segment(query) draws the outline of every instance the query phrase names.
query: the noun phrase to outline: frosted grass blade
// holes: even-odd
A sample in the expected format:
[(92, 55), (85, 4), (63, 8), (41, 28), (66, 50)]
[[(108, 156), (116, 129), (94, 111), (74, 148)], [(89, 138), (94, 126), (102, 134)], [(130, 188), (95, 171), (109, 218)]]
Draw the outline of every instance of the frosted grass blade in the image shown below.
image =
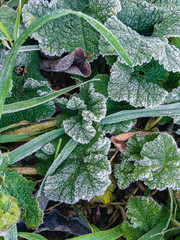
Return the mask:
[(34, 233), (23, 232), (19, 232), (18, 235), (19, 237), (24, 238), (28, 240), (48, 240), (45, 238), (41, 235)]
[(172, 103), (174, 104), (169, 104), (163, 105), (153, 108), (148, 108), (132, 110), (126, 110), (115, 113), (108, 116), (101, 120), (101, 124), (108, 124), (115, 123), (128, 120), (133, 119), (144, 117), (153, 117), (164, 116), (168, 116), (172, 117), (174, 115), (180, 115), (180, 103)]
[(7, 32), (5, 27), (4, 26), (2, 22), (0, 22), (0, 29), (4, 34), (10, 43), (11, 46), (13, 46), (13, 44)]
[(81, 236), (73, 238), (70, 239), (74, 240), (76, 239), (79, 240), (115, 240), (121, 236), (122, 236), (122, 233), (120, 229), (120, 225), (117, 226), (111, 229), (104, 231), (97, 232), (90, 234), (88, 234)]
[(124, 50), (121, 46), (117, 40), (110, 31), (101, 24), (101, 23), (89, 16), (80, 12), (73, 11), (69, 10), (57, 10), (59, 11), (54, 11), (39, 18), (35, 21), (27, 28), (25, 29), (16, 41), (11, 49), (8, 54), (4, 62), (3, 68), (2, 68), (0, 76), (0, 117), (3, 109), (3, 105), (7, 94), (10, 87), (10, 83), (12, 75), (13, 68), (16, 55), (19, 49), (29, 35), (35, 31), (39, 28), (45, 23), (56, 18), (70, 14), (74, 14), (84, 18), (86, 20), (105, 37), (116, 50), (124, 59), (128, 64), (132, 65), (130, 59), (128, 62), (128, 57)]
[(76, 142), (72, 139), (69, 140), (69, 141), (64, 147), (52, 164), (50, 168), (48, 170), (43, 180), (43, 182), (42, 182), (38, 192), (38, 196), (36, 197), (39, 197), (41, 193), (42, 189), (43, 190), (45, 183), (46, 180), (48, 176), (52, 175), (54, 172), (60, 165), (69, 155), (74, 149), (78, 144), (77, 142)]
[(23, 110), (40, 105), (40, 104), (45, 103), (56, 98), (57, 97), (70, 91), (76, 88), (81, 86), (86, 83), (98, 80), (101, 80), (99, 79), (94, 79), (86, 82), (71, 86), (72, 87), (65, 88), (55, 92), (51, 93), (48, 94), (43, 96), (30, 99), (25, 101), (17, 102), (10, 104), (4, 105), (2, 113), (3, 114), (17, 112)]
[(10, 165), (37, 151), (39, 149), (44, 145), (48, 143), (54, 139), (64, 134), (64, 129), (60, 128), (62, 129), (59, 129), (53, 130), (42, 135), (28, 142), (17, 148), (8, 154), (9, 158), (9, 160), (8, 164)]
[(19, 36), (19, 31), (20, 21), (21, 7), (21, 0), (19, 0), (19, 5), (17, 9), (17, 14), (14, 30), (13, 34), (14, 38), (14, 41), (16, 41), (16, 40)]

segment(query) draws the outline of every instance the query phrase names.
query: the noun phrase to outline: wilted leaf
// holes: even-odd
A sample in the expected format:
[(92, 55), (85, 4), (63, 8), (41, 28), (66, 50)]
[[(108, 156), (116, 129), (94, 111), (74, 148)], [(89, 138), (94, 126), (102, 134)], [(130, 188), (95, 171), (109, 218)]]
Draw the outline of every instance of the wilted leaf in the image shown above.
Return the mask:
[(86, 60), (86, 58), (82, 49), (80, 48), (78, 48), (70, 54), (58, 60), (46, 60), (42, 59), (41, 62), (40, 67), (42, 70), (56, 72), (64, 72), (72, 74), (80, 75), (81, 76), (88, 77), (91, 73), (91, 69), (90, 65)]

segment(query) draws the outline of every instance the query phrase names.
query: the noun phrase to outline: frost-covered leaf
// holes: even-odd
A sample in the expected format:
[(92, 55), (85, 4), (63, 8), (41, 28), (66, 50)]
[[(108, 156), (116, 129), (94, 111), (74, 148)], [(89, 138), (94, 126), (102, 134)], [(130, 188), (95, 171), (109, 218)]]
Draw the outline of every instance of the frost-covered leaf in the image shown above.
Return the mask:
[(35, 185), (32, 181), (28, 181), (23, 177), (18, 175), (16, 171), (10, 170), (5, 172), (5, 182), (6, 188), (9, 194), (17, 199), (20, 207), (25, 210), (25, 212), (26, 224), (28, 228), (37, 228), (41, 221), (42, 214), (38, 207), (38, 203), (37, 203), (35, 198), (31, 196), (32, 192), (34, 189)]
[[(40, 46), (45, 53), (51, 55), (60, 55), (64, 52), (72, 52), (78, 47), (83, 48), (85, 55), (89, 55), (93, 52), (95, 53), (94, 57), (98, 56), (98, 46), (99, 34), (91, 25), (81, 18), (73, 15), (69, 15), (49, 22), (43, 25), (44, 26), (34, 33), (32, 35), (35, 39), (39, 41)], [(107, 17), (117, 13), (120, 9), (120, 4), (119, 0), (106, 1), (98, 0), (99, 1), (89, 0), (77, 1), (76, 3), (69, 1), (58, 0), (49, 2), (50, 1), (38, 0), (31, 0), (22, 8), (23, 15), (23, 19), (27, 28), (33, 21), (46, 13), (59, 9), (70, 9), (83, 12), (96, 17), (101, 21), (105, 21)]]
[(141, 196), (142, 197), (133, 197), (133, 198), (129, 200), (127, 207), (128, 210), (127, 213), (128, 220), (123, 222), (122, 226), (123, 236), (128, 240), (136, 240), (145, 233), (152, 229), (154, 227), (155, 227), (158, 222), (166, 215), (167, 211), (164, 207), (164, 206), (160, 205), (150, 198)]
[(108, 85), (108, 89), (109, 97), (115, 101), (125, 101), (129, 102), (132, 106), (139, 107), (154, 107), (160, 105), (164, 100), (168, 92), (157, 84), (154, 78), (153, 82), (150, 77), (148, 80), (148, 74), (146, 78), (146, 76), (135, 74), (137, 72), (133, 72), (133, 69), (123, 64), (118, 60), (117, 61), (113, 66), (111, 70), (111, 75), (110, 80)]
[(131, 183), (135, 181), (135, 179), (133, 173), (135, 166), (130, 162), (125, 160), (121, 160), (123, 161), (120, 164), (116, 164), (115, 166), (114, 175), (117, 180), (118, 178), (117, 184), (119, 188), (120, 189), (124, 189), (128, 187)]
[(17, 200), (13, 197), (9, 195), (6, 191), (3, 186), (0, 186), (0, 236), (4, 236), (15, 223), (19, 220), (20, 216), (20, 208), (19, 208)]
[[(48, 93), (52, 90), (47, 80), (43, 78), (39, 71), (39, 60), (38, 53), (34, 52), (27, 52), (25, 53), (20, 53), (17, 55), (15, 63), (17, 67), (15, 67), (12, 78), (13, 80), (13, 84), (11, 92), (11, 96), (6, 98), (6, 104), (17, 102), (30, 99), (35, 97), (42, 96)], [(16, 123), (20, 121), (25, 120), (33, 122), (38, 122), (47, 119), (51, 117), (55, 110), (54, 101), (50, 101), (46, 103), (33, 108), (22, 111), (15, 113), (7, 114), (3, 114), (0, 121), (0, 126), (6, 126), (10, 124)]]
[[(15, 24), (16, 19), (17, 15), (17, 11), (16, 11), (12, 8), (7, 7), (5, 6), (1, 6), (0, 9), (0, 22), (3, 23), (4, 26), (11, 40), (13, 40), (14, 36), (13, 35)], [(0, 38), (1, 40), (6, 39), (7, 39), (5, 35), (3, 34), (1, 30), (0, 31)]]
[(95, 91), (93, 84), (85, 84), (81, 90), (80, 94), (75, 94), (67, 101), (66, 99), (62, 98), (56, 101), (61, 109), (63, 113), (59, 118), (59, 122), (62, 121), (62, 124), (66, 133), (76, 141), (82, 143), (87, 143), (95, 136), (96, 132), (94, 125), (93, 127), (93, 122), (98, 122), (105, 117), (106, 111), (106, 99), (103, 94), (101, 94)]
[(151, 33), (153, 30), (153, 26), (157, 23), (158, 23), (162, 20), (163, 12), (163, 11), (153, 4), (147, 2), (143, 0), (137, 0), (133, 1), (129, 0), (121, 0), (122, 9), (117, 15), (118, 19), (120, 20), (126, 25), (136, 31), (143, 34), (146, 33)]
[(89, 120), (84, 119), (82, 116), (74, 116), (68, 119), (63, 121), (63, 126), (66, 133), (74, 139), (72, 140), (74, 140), (81, 143), (87, 143), (95, 136), (96, 132), (95, 128), (92, 126), (92, 122), (89, 118)]
[(135, 168), (134, 175), (136, 179), (143, 180), (148, 187), (152, 189), (157, 188), (155, 189), (162, 190), (168, 187), (174, 189), (180, 189), (180, 153), (175, 142), (171, 135), (165, 134), (160, 134), (156, 139), (150, 142), (145, 143), (142, 149), (141, 153), (142, 159), (141, 159), (135, 163), (137, 167)]
[(163, 19), (163, 21), (159, 24), (155, 25), (154, 31), (153, 32), (153, 36), (162, 38), (165, 37), (169, 38), (170, 37), (180, 37), (180, 15), (174, 13), (170, 15), (169, 15)]
[(47, 197), (52, 200), (64, 202), (69, 203), (73, 203), (77, 202), (81, 199), (88, 200), (92, 199), (95, 196), (101, 196), (107, 188), (110, 183), (109, 176), (111, 170), (110, 163), (105, 155), (108, 151), (110, 146), (110, 142), (107, 138), (103, 138), (102, 133), (98, 133), (95, 137), (89, 144), (85, 145), (79, 144), (75, 149), (69, 156), (58, 168), (53, 175), (48, 177), (46, 182), (44, 191)]
[(165, 102), (163, 102), (168, 104), (169, 103), (173, 103), (180, 102), (180, 85), (178, 88), (174, 88), (171, 92), (169, 92), (165, 99)]
[(120, 122), (112, 124), (106, 124), (102, 125), (102, 130), (106, 132), (106, 133), (110, 133), (114, 135), (118, 135), (118, 134), (127, 132), (131, 130), (134, 125), (135, 125), (136, 121), (134, 118), (133, 120), (123, 121), (125, 122)]
[[(106, 27), (109, 28), (118, 40), (125, 50), (134, 66), (141, 65), (146, 62), (150, 62), (153, 56), (154, 60), (158, 60), (161, 65), (163, 65), (166, 70), (174, 72), (180, 72), (180, 50), (174, 46), (167, 43), (161, 40), (157, 37), (145, 36), (140, 35), (135, 31), (128, 27), (119, 20), (118, 20), (116, 16), (113, 16), (107, 20), (105, 24)], [(99, 46), (100, 50), (103, 55), (117, 55), (115, 51), (109, 43), (101, 35)], [(123, 63), (125, 63), (123, 59), (119, 59)]]

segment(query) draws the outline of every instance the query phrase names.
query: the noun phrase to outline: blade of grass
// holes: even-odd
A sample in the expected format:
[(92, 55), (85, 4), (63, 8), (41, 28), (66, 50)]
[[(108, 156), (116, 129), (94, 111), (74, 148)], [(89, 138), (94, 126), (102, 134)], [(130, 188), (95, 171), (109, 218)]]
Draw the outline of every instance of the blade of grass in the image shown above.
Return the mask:
[(27, 125), (29, 123), (26, 121), (21, 121), (21, 122), (10, 125), (2, 128), (0, 128), (0, 133), (1, 133), (9, 129), (24, 125)]
[(47, 240), (47, 239), (40, 235), (35, 233), (21, 232), (19, 232), (18, 235), (19, 237), (24, 238), (28, 240)]
[(38, 46), (40, 45), (24, 45), (26, 46), (21, 46), (18, 51), (18, 52), (22, 52), (35, 51), (39, 51), (42, 49)]
[(20, 21), (21, 7), (21, 0), (19, 0), (19, 4), (17, 10), (17, 15), (15, 23), (14, 32), (13, 33), (14, 41), (16, 41), (19, 36), (19, 31)]
[(16, 41), (5, 59), (3, 67), (1, 71), (0, 80), (0, 117), (2, 112), (4, 102), (7, 94), (10, 87), (10, 83), (12, 75), (13, 68), (16, 55), (19, 49), (29, 35), (40, 28), (43, 24), (51, 20), (70, 14), (74, 14), (85, 19), (86, 20), (106, 38), (115, 49), (118, 53), (128, 64), (132, 65), (130, 59), (128, 62), (128, 57), (124, 50), (112, 33), (98, 21), (87, 15), (83, 13), (70, 10), (57, 10), (43, 16), (39, 18), (35, 21), (27, 28), (24, 30)]
[(22, 140), (27, 139), (27, 138), (41, 134), (41, 132), (35, 132), (33, 133), (17, 134), (1, 135), (0, 136), (0, 143), (16, 142)]
[(168, 116), (172, 117), (174, 115), (180, 115), (180, 103), (172, 103), (174, 104), (169, 104), (163, 105), (153, 108), (149, 108), (130, 110), (126, 110), (118, 112), (114, 114), (109, 115), (101, 120), (101, 124), (109, 124), (116, 123), (128, 120), (133, 119), (144, 117), (153, 117), (164, 116)]
[(4, 105), (2, 113), (3, 114), (17, 112), (23, 110), (40, 105), (40, 104), (45, 103), (56, 98), (57, 97), (70, 91), (87, 83), (100, 80), (101, 79), (94, 79), (86, 82), (74, 85), (70, 87), (59, 90), (60, 91), (53, 92), (43, 96), (30, 99), (25, 101), (17, 102), (10, 104)]
[(70, 154), (75, 148), (78, 144), (77, 142), (76, 142), (72, 139), (69, 140), (69, 141), (64, 147), (52, 164), (48, 170), (43, 180), (43, 182), (42, 182), (38, 192), (37, 199), (40, 195), (42, 190), (43, 190), (45, 183), (46, 180), (48, 176), (52, 175), (54, 172)]
[(117, 226), (111, 229), (104, 231), (96, 232), (91, 234), (87, 234), (82, 236), (71, 238), (71, 240), (77, 239), (78, 240), (115, 240), (123, 235), (122, 231), (121, 233), (120, 225)]
[(64, 134), (64, 129), (60, 128), (62, 129), (59, 129), (53, 130), (42, 135), (28, 142), (17, 148), (8, 154), (9, 158), (8, 164), (10, 165), (13, 164), (18, 161), (35, 152), (39, 149), (44, 145), (48, 143), (54, 139)]
[(7, 32), (5, 27), (4, 26), (2, 22), (0, 22), (0, 30), (1, 30), (8, 40), (11, 46), (13, 46), (13, 44)]

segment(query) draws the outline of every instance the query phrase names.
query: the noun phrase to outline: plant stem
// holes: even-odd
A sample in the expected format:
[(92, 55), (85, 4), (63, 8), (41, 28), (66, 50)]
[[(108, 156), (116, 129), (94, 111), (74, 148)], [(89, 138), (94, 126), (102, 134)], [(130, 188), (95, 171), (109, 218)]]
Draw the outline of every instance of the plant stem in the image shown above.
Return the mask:
[(53, 128), (57, 127), (56, 126), (56, 120), (54, 119), (52, 120), (51, 120), (39, 123), (34, 124), (29, 126), (23, 127), (22, 128), (11, 131), (5, 133), (3, 133), (7, 135), (16, 134), (23, 134), (27, 133), (38, 132)]
[(164, 116), (160, 116), (156, 118), (150, 118), (147, 124), (146, 125), (144, 130), (147, 131), (153, 128), (163, 117)]

